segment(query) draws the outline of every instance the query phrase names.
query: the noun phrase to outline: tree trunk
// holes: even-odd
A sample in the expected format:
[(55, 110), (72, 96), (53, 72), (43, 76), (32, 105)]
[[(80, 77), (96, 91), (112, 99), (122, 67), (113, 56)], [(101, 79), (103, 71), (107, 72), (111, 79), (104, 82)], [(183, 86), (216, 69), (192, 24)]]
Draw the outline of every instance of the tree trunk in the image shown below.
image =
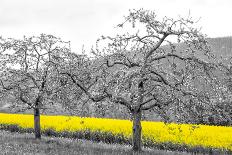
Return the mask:
[(141, 111), (140, 109), (138, 110), (134, 110), (133, 113), (133, 135), (132, 139), (133, 151), (141, 151), (141, 133), (142, 129), (141, 122)]
[(41, 135), (40, 122), (40, 110), (38, 106), (38, 103), (36, 103), (34, 110), (34, 130), (35, 138), (37, 139), (41, 139)]

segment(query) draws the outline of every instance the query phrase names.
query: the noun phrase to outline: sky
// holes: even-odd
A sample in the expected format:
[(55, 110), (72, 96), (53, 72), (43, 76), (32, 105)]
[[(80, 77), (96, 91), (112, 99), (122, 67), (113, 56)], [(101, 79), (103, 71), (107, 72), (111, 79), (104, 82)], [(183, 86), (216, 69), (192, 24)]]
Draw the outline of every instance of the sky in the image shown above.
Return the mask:
[(190, 11), (192, 17), (199, 20), (198, 25), (202, 27), (202, 32), (206, 34), (209, 37), (215, 37), (232, 36), (232, 21), (230, 17), (232, 14), (232, 0), (0, 0), (0, 36), (5, 38), (10, 37), (17, 38), (21, 38), (25, 35), (26, 36), (38, 35), (42, 33), (55, 35), (65, 41), (71, 41), (71, 45), (72, 51), (79, 53), (84, 45), (84, 48), (88, 50), (101, 35), (111, 35), (116, 31), (115, 26), (123, 21), (123, 16), (128, 15), (129, 9), (137, 9), (142, 8), (150, 10), (154, 10), (159, 17), (167, 16), (176, 18), (174, 17), (182, 16), (187, 17)]

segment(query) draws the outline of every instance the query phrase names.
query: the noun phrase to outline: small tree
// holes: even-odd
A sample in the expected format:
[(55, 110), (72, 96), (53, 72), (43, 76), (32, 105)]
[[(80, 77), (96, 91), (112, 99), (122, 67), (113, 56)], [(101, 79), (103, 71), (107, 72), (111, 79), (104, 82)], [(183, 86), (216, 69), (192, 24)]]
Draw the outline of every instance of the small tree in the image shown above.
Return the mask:
[(46, 106), (44, 105), (51, 103), (53, 94), (57, 92), (61, 88), (61, 84), (58, 71), (59, 65), (65, 61), (65, 54), (69, 49), (69, 43), (61, 41), (62, 40), (51, 35), (45, 35), (43, 34), (37, 37), (24, 37), (24, 39), (5, 39), (1, 38), (1, 42), (0, 46), (1, 50), (1, 84), (2, 92), (13, 93), (16, 99), (13, 107), (21, 110), (34, 109), (34, 122), (35, 138), (41, 139), (40, 118), (40, 110)]

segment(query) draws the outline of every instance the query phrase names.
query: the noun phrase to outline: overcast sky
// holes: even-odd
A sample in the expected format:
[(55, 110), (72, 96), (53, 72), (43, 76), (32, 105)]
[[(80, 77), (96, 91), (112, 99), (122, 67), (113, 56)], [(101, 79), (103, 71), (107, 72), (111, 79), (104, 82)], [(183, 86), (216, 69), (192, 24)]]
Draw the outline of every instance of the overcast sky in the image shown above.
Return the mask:
[(192, 17), (197, 18), (202, 17), (198, 24), (203, 27), (202, 31), (210, 37), (232, 36), (232, 22), (231, 18), (232, 12), (232, 0), (0, 0), (0, 35), (4, 37), (9, 37), (22, 38), (24, 34), (25, 36), (34, 35), (38, 35), (42, 33), (52, 34), (61, 38), (66, 41), (71, 41), (72, 50), (79, 52), (83, 44), (87, 47), (89, 47), (94, 44), (97, 38), (102, 35), (110, 35), (114, 31), (114, 27), (123, 20), (123, 16), (128, 14), (129, 9), (143, 8), (146, 9), (155, 10), (160, 17), (164, 16), (177, 17), (178, 15), (187, 16), (190, 9)]

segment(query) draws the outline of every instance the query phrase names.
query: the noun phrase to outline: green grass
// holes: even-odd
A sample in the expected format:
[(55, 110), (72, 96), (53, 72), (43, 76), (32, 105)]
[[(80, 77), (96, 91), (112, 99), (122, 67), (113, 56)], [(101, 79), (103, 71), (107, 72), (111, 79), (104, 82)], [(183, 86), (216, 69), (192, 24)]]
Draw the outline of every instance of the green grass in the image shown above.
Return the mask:
[(1, 150), (0, 154), (42, 154), (55, 155), (64, 154), (69, 155), (74, 154), (79, 155), (77, 154), (84, 155), (110, 155), (108, 154), (117, 155), (125, 155), (130, 154), (128, 155), (136, 154), (140, 155), (144, 154), (149, 155), (174, 155), (178, 154), (183, 155), (189, 153), (181, 152), (176, 152), (160, 150), (156, 150), (145, 148), (143, 148), (143, 151), (139, 153), (135, 153), (131, 151), (131, 147), (127, 145), (113, 144), (107, 144), (100, 142), (97, 143), (95, 142), (84, 140), (80, 140), (67, 138), (53, 137), (43, 136), (41, 140), (34, 139), (34, 135), (31, 133), (20, 133), (0, 130), (0, 150)]

